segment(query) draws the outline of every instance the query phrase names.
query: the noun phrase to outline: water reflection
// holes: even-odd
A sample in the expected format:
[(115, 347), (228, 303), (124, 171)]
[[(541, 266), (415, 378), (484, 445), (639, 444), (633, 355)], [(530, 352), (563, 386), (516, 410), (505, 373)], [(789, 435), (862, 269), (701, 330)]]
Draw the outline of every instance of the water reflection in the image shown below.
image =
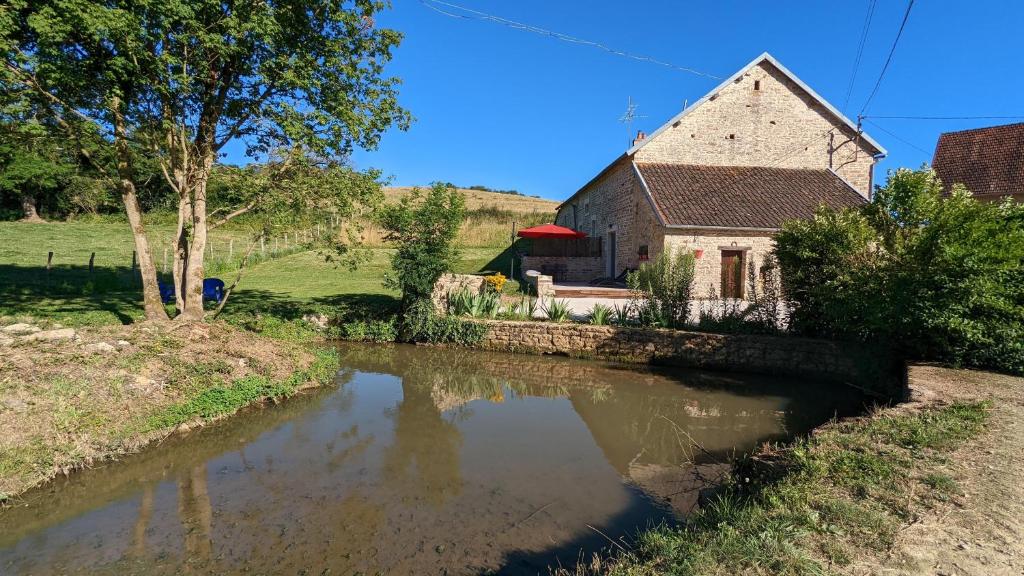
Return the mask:
[(644, 370), (572, 360), (401, 346), (361, 346), (343, 345), (338, 387), (301, 396), (269, 409), (252, 411), (183, 438), (176, 438), (124, 462), (80, 474), (28, 495), (29, 504), (0, 513), (0, 573), (83, 573), (140, 574), (269, 572), (430, 574), (469, 574), (491, 569), (510, 574), (535, 574), (552, 562), (573, 563), (582, 551), (595, 551), (651, 522), (673, 521), (693, 505), (698, 490), (725, 470), (730, 455), (801, 431), (857, 404), (857, 397), (812, 383), (695, 372)]

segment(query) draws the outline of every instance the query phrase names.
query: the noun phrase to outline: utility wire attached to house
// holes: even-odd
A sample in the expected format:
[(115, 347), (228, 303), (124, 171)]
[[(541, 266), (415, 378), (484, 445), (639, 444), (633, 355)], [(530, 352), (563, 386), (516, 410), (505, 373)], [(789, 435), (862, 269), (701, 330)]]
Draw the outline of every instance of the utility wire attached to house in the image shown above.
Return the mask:
[(882, 131), (888, 134), (897, 140), (927, 155), (931, 155), (933, 153), (925, 149), (902, 137), (888, 129), (878, 123), (871, 120), (870, 117), (863, 117), (866, 121)]
[(909, 0), (908, 4), (898, 31), (884, 65), (874, 86), (870, 94), (861, 109), (859, 116), (863, 116), (869, 105), (876, 94), (883, 80), (891, 62), (894, 54), (906, 25), (912, 8), (914, 4), (914, 0)]
[[(515, 29), (553, 38), (561, 41), (593, 47), (617, 56), (658, 65), (672, 69), (716, 80), (722, 80), (722, 77), (647, 56), (624, 51), (613, 48), (601, 43), (572, 36), (531, 25), (518, 22), (441, 0), (419, 0), (422, 5), (434, 11), (449, 17), (458, 19), (491, 21)], [(457, 10), (463, 13), (453, 12), (449, 10)]]
[(868, 8), (863, 26), (851, 75), (843, 105), (843, 110), (845, 111), (849, 103), (858, 73), (867, 39), (876, 5), (878, 0), (869, 0)]

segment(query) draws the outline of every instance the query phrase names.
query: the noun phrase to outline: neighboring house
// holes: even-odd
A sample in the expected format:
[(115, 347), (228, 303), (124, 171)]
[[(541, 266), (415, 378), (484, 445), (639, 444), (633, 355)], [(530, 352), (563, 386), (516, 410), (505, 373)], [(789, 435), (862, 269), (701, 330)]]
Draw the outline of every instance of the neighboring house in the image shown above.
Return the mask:
[[(695, 294), (702, 298), (711, 286), (722, 297), (743, 298), (747, 264), (753, 260), (757, 266), (771, 249), (771, 237), (786, 220), (810, 217), (820, 204), (835, 208), (859, 205), (870, 199), (873, 165), (886, 154), (884, 149), (766, 52), (650, 135), (639, 134), (633, 146), (558, 207), (556, 223), (602, 238), (602, 272), (613, 277), (666, 249), (692, 250), (698, 255)], [(591, 278), (555, 276), (555, 281), (586, 281)]]
[(1009, 196), (1019, 201), (1024, 201), (1024, 123), (1007, 125), (944, 133), (939, 138), (932, 164), (947, 193), (954, 184), (962, 184), (979, 199), (993, 201)]

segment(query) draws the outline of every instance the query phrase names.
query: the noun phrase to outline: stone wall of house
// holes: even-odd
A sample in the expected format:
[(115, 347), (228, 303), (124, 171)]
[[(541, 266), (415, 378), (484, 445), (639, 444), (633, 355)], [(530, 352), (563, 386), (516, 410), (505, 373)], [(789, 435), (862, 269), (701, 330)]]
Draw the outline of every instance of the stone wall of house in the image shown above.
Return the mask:
[(435, 309), (440, 312), (447, 311), (448, 295), (451, 293), (466, 289), (475, 294), (482, 294), (485, 282), (483, 276), (464, 274), (452, 274), (448, 273), (441, 276), (435, 284), (432, 293), (432, 299)]
[[(660, 244), (656, 216), (629, 160), (623, 159), (610, 166), (605, 173), (587, 186), (585, 191), (574, 198), (559, 211), (555, 223), (603, 238), (605, 252), (602, 258), (601, 276), (616, 276), (626, 268), (637, 268), (639, 261), (639, 246)], [(610, 232), (615, 232), (616, 239), (615, 271), (609, 271)]]
[[(521, 268), (524, 274), (529, 270), (535, 270), (553, 277), (554, 281), (563, 282), (588, 282), (593, 279), (605, 276), (605, 263), (603, 257), (574, 257), (552, 256), (523, 256), (521, 260)], [(552, 271), (556, 266), (561, 272), (557, 273)]]
[[(636, 162), (708, 165), (761, 166), (768, 165), (793, 168), (832, 168), (867, 198), (871, 190), (871, 172), (875, 161), (867, 143), (770, 63), (763, 61), (682, 118), (679, 122), (656, 136), (636, 152)], [(834, 135), (825, 134), (834, 128)], [(753, 89), (757, 81), (759, 90)]]
[(870, 348), (844, 343), (802, 338), (744, 335), (727, 335), (691, 332), (543, 322), (484, 321), (489, 328), (483, 340), (476, 346), (489, 350), (559, 355), (709, 369), (810, 377), (850, 383), (880, 392), (898, 387), (897, 364), (889, 355)]
[(721, 296), (722, 250), (743, 250), (743, 290), (744, 298), (749, 297), (747, 283), (748, 263), (754, 261), (757, 272), (773, 248), (772, 237), (766, 233), (760, 232), (746, 233), (739, 231), (693, 230), (665, 229), (664, 245), (670, 250), (703, 251), (695, 263), (695, 278), (693, 286), (693, 297), (698, 298), (707, 298), (712, 287), (717, 295)]

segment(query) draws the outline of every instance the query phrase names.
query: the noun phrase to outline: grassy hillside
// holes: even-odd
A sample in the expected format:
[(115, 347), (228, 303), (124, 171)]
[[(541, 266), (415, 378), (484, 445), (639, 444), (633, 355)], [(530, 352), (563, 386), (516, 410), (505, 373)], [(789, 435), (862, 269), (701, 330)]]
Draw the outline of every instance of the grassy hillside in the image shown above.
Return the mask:
[[(527, 213), (543, 213), (553, 215), (559, 203), (555, 201), (533, 197), (465, 189), (459, 189), (466, 197), (467, 208), (471, 211), (485, 209)], [(386, 198), (390, 201), (395, 201), (411, 192), (412, 187), (389, 187), (384, 189)]]

